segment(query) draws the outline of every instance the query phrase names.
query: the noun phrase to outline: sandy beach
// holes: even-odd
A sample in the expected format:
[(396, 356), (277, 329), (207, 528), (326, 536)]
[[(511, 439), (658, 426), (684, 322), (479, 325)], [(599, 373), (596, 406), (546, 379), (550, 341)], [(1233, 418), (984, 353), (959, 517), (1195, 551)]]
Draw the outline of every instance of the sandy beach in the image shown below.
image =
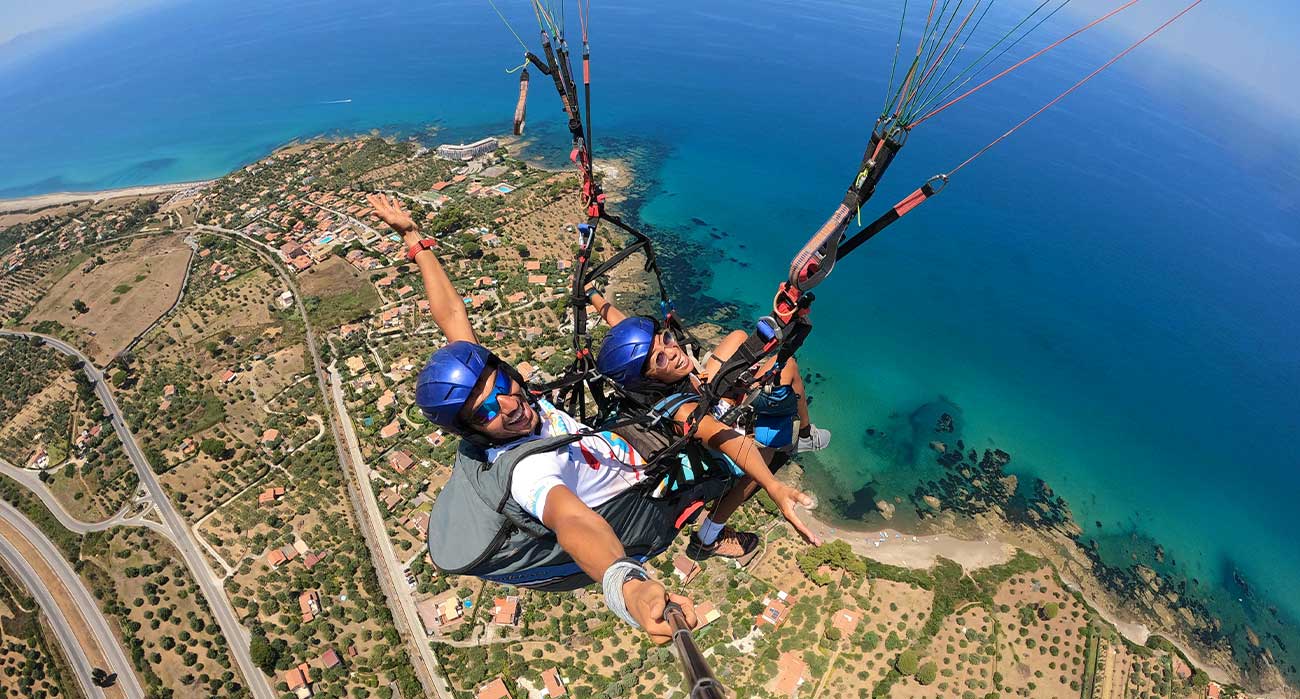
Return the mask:
[(968, 571), (1004, 563), (1014, 556), (1016, 547), (993, 537), (977, 540), (967, 540), (944, 534), (923, 536), (907, 534), (892, 529), (866, 530), (847, 529), (827, 523), (810, 511), (803, 515), (804, 522), (823, 542), (840, 539), (848, 543), (856, 553), (887, 564), (914, 569), (925, 569), (931, 567), (939, 556), (954, 561)]
[(96, 202), (121, 197), (150, 195), (177, 191), (209, 184), (214, 180), (197, 181), (132, 187), (89, 192), (60, 192), (13, 199), (0, 199), (0, 212), (9, 212), (36, 209), (79, 201), (88, 201)]

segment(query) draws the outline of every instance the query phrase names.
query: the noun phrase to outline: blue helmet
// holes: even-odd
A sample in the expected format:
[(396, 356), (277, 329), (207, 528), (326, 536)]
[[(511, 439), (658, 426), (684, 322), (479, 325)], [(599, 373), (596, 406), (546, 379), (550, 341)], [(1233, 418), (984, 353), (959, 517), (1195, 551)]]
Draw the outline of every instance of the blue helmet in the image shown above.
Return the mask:
[(644, 370), (657, 330), (656, 324), (652, 319), (642, 316), (626, 318), (615, 325), (606, 336), (598, 352), (596, 363), (598, 371), (624, 387), (634, 387), (644, 380)]
[(475, 386), (483, 372), (497, 362), (494, 355), (483, 346), (460, 339), (434, 352), (418, 376), (415, 393), (415, 400), (426, 418), (435, 424), (459, 433), (466, 431), (459, 417), (459, 413), (471, 396)]

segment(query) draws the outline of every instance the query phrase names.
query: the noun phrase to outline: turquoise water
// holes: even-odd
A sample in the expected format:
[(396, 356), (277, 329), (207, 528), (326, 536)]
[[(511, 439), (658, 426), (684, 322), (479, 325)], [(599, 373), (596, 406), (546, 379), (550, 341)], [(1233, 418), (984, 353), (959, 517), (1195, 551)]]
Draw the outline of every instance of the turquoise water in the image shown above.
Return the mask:
[[(1151, 536), (1237, 634), (1248, 624), (1300, 649), (1291, 619), (1300, 618), (1300, 551), (1292, 541), (1300, 477), (1294, 450), (1300, 406), (1300, 298), (1299, 149), (1294, 131), (1210, 74), (1191, 74), (1146, 46), (956, 177), (949, 189), (850, 258), (819, 291), (814, 334), (799, 357), (806, 368), (827, 377), (815, 386), (814, 419), (836, 433), (832, 447), (807, 465), (819, 491), (847, 516), (861, 516), (863, 493), (905, 496), (932, 472), (919, 416), (948, 405), (969, 445), (1009, 450), (1016, 473), (1043, 477), (1064, 497), (1111, 562), (1122, 564)], [(520, 49), (484, 2), (349, 3), (332, 0), (263, 5), (239, 0), (218, 5), (181, 4), (119, 23), (25, 64), (0, 68), (0, 196), (213, 177), (248, 162), (292, 137), (371, 131), (423, 134), (434, 121), (441, 139), (456, 141), (510, 130)], [(883, 98), (899, 2), (637, 2), (598, 2), (592, 31), (596, 143), (644, 143), (656, 170), (638, 216), (650, 225), (717, 247), (701, 281), (710, 296), (764, 306), (796, 249), (838, 201)], [(1124, 39), (1103, 32), (1088, 35), (916, 131), (870, 208), (880, 212), (930, 176), (957, 163), (1120, 48)], [(535, 81), (528, 120), (530, 134), (559, 153), (567, 148), (552, 91)], [(523, 3), (503, 3), (521, 31), (531, 20)], [(1061, 35), (1069, 22), (1059, 17), (1043, 27), (1043, 37)], [(864, 441), (867, 428), (886, 431), (885, 444)]]

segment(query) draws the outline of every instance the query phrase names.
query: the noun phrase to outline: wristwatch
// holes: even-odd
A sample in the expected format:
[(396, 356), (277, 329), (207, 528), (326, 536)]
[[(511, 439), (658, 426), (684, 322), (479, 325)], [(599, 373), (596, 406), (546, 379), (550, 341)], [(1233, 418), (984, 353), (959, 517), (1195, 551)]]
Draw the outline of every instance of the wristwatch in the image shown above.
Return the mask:
[(413, 244), (409, 247), (406, 254), (406, 258), (410, 261), (414, 262), (416, 257), (421, 251), (428, 250), (437, 246), (436, 240), (429, 238), (424, 238)]
[(635, 558), (627, 557), (619, 559), (615, 562), (626, 562), (637, 566), (628, 570), (625, 574), (622, 583), (623, 584), (631, 580), (636, 580), (644, 582), (650, 579), (641, 562)]

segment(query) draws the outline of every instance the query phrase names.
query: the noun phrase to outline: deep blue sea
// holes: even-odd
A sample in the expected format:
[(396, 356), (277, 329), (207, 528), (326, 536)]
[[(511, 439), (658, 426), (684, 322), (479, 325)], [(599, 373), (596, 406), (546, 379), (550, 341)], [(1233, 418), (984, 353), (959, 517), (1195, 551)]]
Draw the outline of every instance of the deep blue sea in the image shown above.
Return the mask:
[[(1190, 578), (1233, 633), (1251, 624), (1288, 663), (1300, 650), (1293, 619), (1300, 618), (1300, 520), (1294, 512), (1300, 497), (1300, 314), (1300, 143), (1294, 127), (1216, 75), (1177, 64), (1148, 45), (960, 173), (947, 190), (846, 261), (821, 289), (801, 363), (826, 378), (815, 386), (814, 419), (836, 433), (832, 447), (808, 464), (816, 489), (846, 517), (861, 515), (852, 493), (905, 496), (936, 471), (926, 447), (934, 415), (949, 410), (969, 446), (1005, 448), (1018, 474), (1042, 477), (1062, 495), (1109, 560), (1122, 565), (1154, 538), (1174, 561), (1162, 567)], [(0, 197), (215, 177), (295, 137), (372, 131), (421, 134), (434, 123), (445, 140), (507, 131), (516, 94), (515, 67), (523, 52), (485, 1), (260, 3), (236, 0), (174, 4), (88, 31), (35, 58), (0, 67)], [(901, 1), (742, 0), (595, 2), (592, 37), (596, 141), (650, 145), (654, 182), (638, 214), (643, 222), (717, 248), (714, 261), (700, 270), (710, 296), (766, 306), (794, 251), (839, 201), (884, 98)], [(864, 217), (884, 209), (931, 175), (952, 167), (1121, 48), (1128, 38), (1102, 29), (1084, 36), (916, 130)], [(555, 94), (534, 74), (529, 132), (556, 150), (567, 148)], [(525, 2), (498, 2), (528, 41), (537, 28)], [(1080, 23), (1062, 12), (1024, 45), (1036, 47)], [(1003, 26), (1013, 12), (996, 10), (988, 26)], [(887, 436), (866, 440), (868, 427)]]

